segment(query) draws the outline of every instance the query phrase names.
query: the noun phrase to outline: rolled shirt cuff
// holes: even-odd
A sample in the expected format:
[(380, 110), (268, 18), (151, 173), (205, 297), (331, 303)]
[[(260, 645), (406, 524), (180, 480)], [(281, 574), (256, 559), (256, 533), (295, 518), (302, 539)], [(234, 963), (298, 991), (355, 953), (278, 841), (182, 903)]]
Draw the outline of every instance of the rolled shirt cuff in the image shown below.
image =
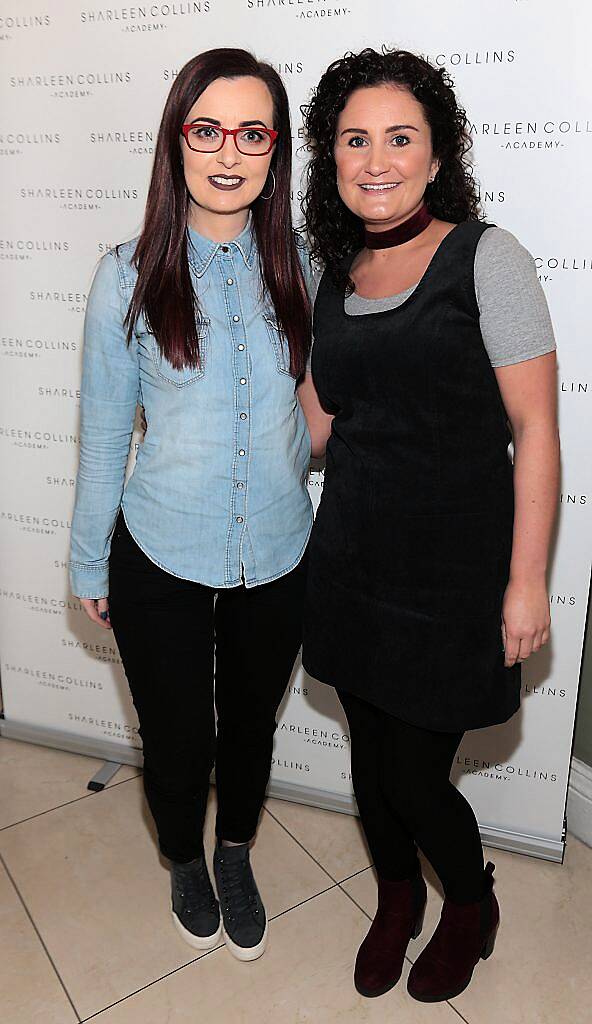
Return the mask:
[(70, 561), (69, 566), (70, 583), (72, 592), (76, 597), (96, 600), (107, 597), (109, 592), (109, 579), (108, 560), (98, 565), (89, 566)]

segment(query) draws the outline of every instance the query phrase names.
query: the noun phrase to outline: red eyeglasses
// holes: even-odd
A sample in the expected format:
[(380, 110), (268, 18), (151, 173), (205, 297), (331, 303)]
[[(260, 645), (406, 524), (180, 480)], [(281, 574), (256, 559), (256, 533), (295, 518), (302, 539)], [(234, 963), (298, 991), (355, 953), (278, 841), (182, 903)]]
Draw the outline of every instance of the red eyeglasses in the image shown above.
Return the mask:
[(182, 125), (182, 132), (189, 147), (192, 151), (206, 153), (213, 153), (221, 150), (228, 136), (232, 136), (237, 150), (244, 155), (267, 155), (273, 147), (278, 136), (278, 132), (274, 130), (260, 127), (248, 127), (229, 129), (219, 126), (201, 123)]

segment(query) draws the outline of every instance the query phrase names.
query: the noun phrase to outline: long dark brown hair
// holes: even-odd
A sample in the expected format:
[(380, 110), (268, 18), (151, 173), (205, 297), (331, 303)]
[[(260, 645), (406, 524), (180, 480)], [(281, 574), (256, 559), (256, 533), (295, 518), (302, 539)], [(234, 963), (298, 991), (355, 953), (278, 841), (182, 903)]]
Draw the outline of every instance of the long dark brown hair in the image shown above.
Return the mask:
[(260, 62), (250, 53), (242, 49), (220, 48), (207, 51), (191, 59), (178, 74), (167, 98), (159, 130), (143, 228), (133, 258), (138, 276), (125, 322), (129, 344), (138, 318), (142, 314), (162, 353), (177, 368), (199, 365), (199, 341), (196, 323), (198, 299), (193, 286), (188, 260), (188, 227), (189, 197), (180, 154), (181, 128), (191, 107), (210, 84), (220, 78), (232, 79), (247, 76), (258, 78), (268, 87), (273, 100), (274, 128), (279, 132), (270, 167), (275, 173), (275, 189), (270, 199), (256, 198), (252, 207), (253, 228), (258, 248), (262, 283), (273, 305), (278, 323), (289, 344), (291, 373), (297, 378), (304, 370), (310, 342), (310, 306), (292, 224), (290, 200), (291, 168), (291, 128), (288, 98), (280, 77), (270, 65)]

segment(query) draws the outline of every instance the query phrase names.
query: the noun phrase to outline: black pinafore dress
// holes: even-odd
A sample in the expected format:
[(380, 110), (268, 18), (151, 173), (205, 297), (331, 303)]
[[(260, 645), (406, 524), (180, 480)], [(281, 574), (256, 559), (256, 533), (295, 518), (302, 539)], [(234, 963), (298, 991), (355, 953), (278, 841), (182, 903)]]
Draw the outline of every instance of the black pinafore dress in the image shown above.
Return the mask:
[(303, 666), (315, 678), (351, 693), (412, 724), (437, 731), (462, 731), (504, 722), (519, 708), (521, 667), (505, 668), (501, 634), (501, 607), (509, 575), (513, 522), (513, 481), (508, 449), (511, 436), (496, 379), (482, 340), (474, 283), (476, 245), (488, 225), (467, 221), (455, 227), (441, 243), (419, 285), (402, 305), (390, 311), (351, 316), (344, 311), (344, 292), (325, 271), (315, 303), (312, 372), (317, 392), (335, 417), (327, 450), (324, 488), (309, 547), (309, 580), (303, 651)]

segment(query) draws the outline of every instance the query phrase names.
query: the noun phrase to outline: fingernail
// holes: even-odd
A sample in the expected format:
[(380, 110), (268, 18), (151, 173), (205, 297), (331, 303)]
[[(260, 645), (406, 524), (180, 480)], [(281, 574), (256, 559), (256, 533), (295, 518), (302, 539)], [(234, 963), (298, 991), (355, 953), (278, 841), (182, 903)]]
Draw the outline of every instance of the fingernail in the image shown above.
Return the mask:
[(100, 618), (104, 621), (106, 621), (108, 617), (109, 614), (108, 611), (104, 611), (100, 613), (99, 612)]

